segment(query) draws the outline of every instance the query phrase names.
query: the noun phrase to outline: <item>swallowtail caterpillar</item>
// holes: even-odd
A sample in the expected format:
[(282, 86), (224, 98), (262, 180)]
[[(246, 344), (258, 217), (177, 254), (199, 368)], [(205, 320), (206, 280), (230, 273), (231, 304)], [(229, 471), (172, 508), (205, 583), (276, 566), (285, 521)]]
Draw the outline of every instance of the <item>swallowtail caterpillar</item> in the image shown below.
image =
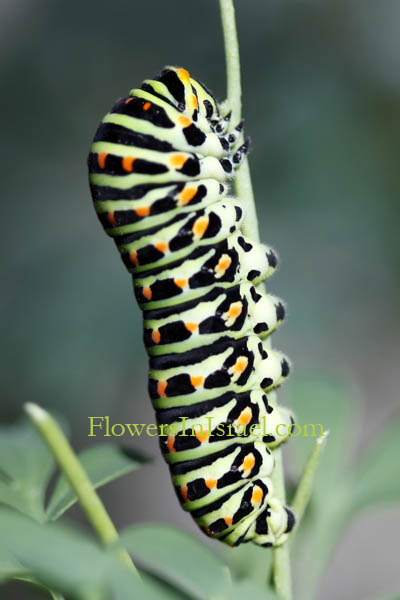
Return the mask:
[(263, 342), (284, 319), (284, 308), (280, 300), (255, 287), (272, 274), (278, 261), (271, 248), (246, 239), (240, 231), (244, 206), (230, 194), (230, 180), (248, 150), (248, 142), (240, 143), (242, 124), (231, 124), (229, 113), (223, 112), (208, 89), (182, 68), (166, 67), (155, 79), (146, 81), (117, 102), (98, 127), (89, 155), (90, 185), (96, 211), (106, 233), (112, 237), (132, 278), (136, 297), (143, 314), (144, 339), (150, 362), (149, 391), (158, 422), (166, 434), (159, 439), (179, 501), (206, 534), (233, 546), (250, 541), (263, 546), (283, 544), (294, 524), (294, 514), (276, 498), (271, 480), (274, 464), (272, 450), (288, 436), (277, 434), (277, 424), (287, 431), (292, 419), (288, 410), (273, 404), (267, 394), (279, 385), (289, 373), (288, 360)]

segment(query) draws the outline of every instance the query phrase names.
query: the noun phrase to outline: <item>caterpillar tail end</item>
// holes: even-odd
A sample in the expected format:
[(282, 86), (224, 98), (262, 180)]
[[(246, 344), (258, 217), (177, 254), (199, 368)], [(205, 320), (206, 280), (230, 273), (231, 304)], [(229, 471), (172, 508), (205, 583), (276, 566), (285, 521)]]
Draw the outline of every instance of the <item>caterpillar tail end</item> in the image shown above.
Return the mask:
[(283, 506), (278, 500), (271, 498), (267, 507), (262, 511), (246, 534), (237, 540), (233, 545), (234, 547), (244, 542), (251, 542), (259, 546), (267, 548), (277, 547), (283, 545), (287, 540), (296, 523), (295, 516), (293, 510), (286, 506)]

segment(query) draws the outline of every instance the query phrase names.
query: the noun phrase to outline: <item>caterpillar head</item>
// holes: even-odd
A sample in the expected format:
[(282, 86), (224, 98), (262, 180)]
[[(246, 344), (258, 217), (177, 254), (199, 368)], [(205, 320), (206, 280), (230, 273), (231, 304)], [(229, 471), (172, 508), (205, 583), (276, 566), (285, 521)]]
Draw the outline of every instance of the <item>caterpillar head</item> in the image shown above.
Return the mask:
[[(147, 80), (142, 84), (142, 89), (148, 89), (150, 86), (154, 92), (161, 95), (180, 111), (186, 114), (188, 118), (197, 123), (207, 120), (210, 124), (215, 121), (225, 121), (221, 117), (217, 103), (212, 93), (199, 81), (191, 77), (189, 72), (185, 68), (172, 66), (167, 66), (156, 76), (154, 80)], [(222, 122), (220, 131), (223, 132), (225, 126)]]

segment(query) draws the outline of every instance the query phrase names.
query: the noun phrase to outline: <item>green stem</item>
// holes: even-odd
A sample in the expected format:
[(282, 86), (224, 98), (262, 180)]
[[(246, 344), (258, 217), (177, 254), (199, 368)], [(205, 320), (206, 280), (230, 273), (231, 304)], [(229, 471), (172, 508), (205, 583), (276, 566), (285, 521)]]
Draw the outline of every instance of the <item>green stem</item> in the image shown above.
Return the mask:
[[(242, 117), (240, 58), (235, 16), (235, 12), (233, 0), (219, 0), (220, 9), (224, 39), (226, 63), (227, 97), (229, 107), (232, 112), (231, 119), (231, 123), (234, 127), (241, 121)], [(244, 219), (241, 228), (244, 235), (251, 240), (258, 242), (260, 239), (256, 209), (249, 165), (246, 157), (239, 168), (236, 172), (234, 182), (234, 188), (236, 195), (241, 201), (244, 207)], [(244, 141), (241, 136), (240, 141)]]
[(236, 26), (235, 11), (232, 0), (219, 0), (224, 39), (225, 57), (226, 62), (227, 96), (229, 103), (229, 107), (232, 112), (231, 119), (232, 123), (237, 124), (241, 119), (241, 114), (242, 110), (241, 99), (242, 92), (241, 87), (241, 76), (240, 69), (239, 46)]
[[(24, 408), (30, 419), (53, 455), (55, 459), (77, 496), (80, 504), (103, 545), (107, 547), (115, 543), (118, 538), (118, 533), (103, 504), (93, 487), (86, 472), (79, 461), (72, 448), (58, 424), (47, 412), (37, 405), (32, 403), (26, 403)], [(122, 549), (118, 549), (116, 553), (121, 562), (137, 573), (136, 569), (128, 553)]]
[[(229, 107), (232, 112), (231, 123), (235, 126), (242, 118), (240, 61), (238, 41), (233, 0), (219, 0), (220, 9), (224, 39), (226, 61), (227, 97)], [(244, 207), (244, 218), (241, 229), (246, 237), (256, 242), (260, 241), (258, 222), (248, 160), (246, 158), (236, 173), (234, 181), (234, 190)], [(280, 597), (286, 600), (291, 600), (291, 582), (290, 561), (288, 543), (280, 547), (274, 548), (273, 553), (274, 572), (273, 577), (275, 588)], [(285, 493), (284, 476), (281, 449), (275, 449), (274, 454), (276, 465), (274, 472), (274, 482), (276, 495), (284, 504), (285, 500)]]
[[(311, 548), (307, 548), (307, 552), (302, 552), (302, 561), (305, 567), (312, 554), (313, 564), (313, 568), (308, 577), (300, 585), (296, 591), (298, 597), (309, 600), (314, 598), (317, 586), (327, 560), (330, 555), (334, 542), (344, 524), (339, 521), (346, 509), (342, 510), (346, 505), (346, 500), (343, 501), (335, 499), (331, 507), (323, 507), (328, 511), (329, 517), (329, 527), (320, 527), (316, 526), (316, 531)], [(290, 542), (293, 542), (293, 537), (301, 521), (310, 498), (317, 468), (328, 439), (329, 431), (325, 431), (323, 435), (316, 440), (302, 474), (292, 502), (292, 506), (296, 515), (296, 526), (290, 537)], [(343, 495), (339, 495), (339, 499)]]
[[(273, 580), (274, 586), (279, 597), (287, 600), (291, 600), (292, 596), (291, 571), (290, 562), (289, 545), (287, 542), (273, 549)], [(286, 499), (282, 450), (278, 448), (273, 451), (275, 462), (274, 473), (273, 471), (272, 480), (276, 497), (285, 505)]]
[(298, 526), (302, 518), (310, 497), (317, 468), (328, 438), (329, 431), (325, 431), (324, 434), (317, 439), (304, 469), (298, 486), (296, 490), (292, 505), (296, 515), (296, 526)]

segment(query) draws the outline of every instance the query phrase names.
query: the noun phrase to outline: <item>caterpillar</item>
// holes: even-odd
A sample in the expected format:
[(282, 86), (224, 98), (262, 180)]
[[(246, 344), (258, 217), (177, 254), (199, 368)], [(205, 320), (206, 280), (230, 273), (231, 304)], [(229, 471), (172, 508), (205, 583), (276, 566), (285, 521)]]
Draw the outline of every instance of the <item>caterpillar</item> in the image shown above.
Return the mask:
[(211, 92), (183, 68), (167, 67), (157, 76), (118, 100), (97, 129), (88, 158), (90, 187), (96, 212), (107, 234), (112, 237), (133, 280), (134, 292), (143, 314), (143, 336), (149, 359), (149, 392), (162, 433), (159, 440), (179, 501), (206, 534), (233, 546), (250, 541), (263, 546), (274, 546), (283, 543), (295, 522), (294, 514), (276, 498), (271, 479), (274, 467), (272, 449), (285, 440), (292, 418), (288, 410), (278, 406), (267, 394), (282, 383), (290, 371), (287, 359), (264, 343), (266, 338), (284, 320), (285, 308), (279, 299), (258, 289), (257, 285), (272, 274), (278, 262), (272, 248), (245, 238), (240, 229), (243, 218), (243, 204), (230, 194), (230, 179), (248, 151), (249, 140), (242, 141), (242, 123), (231, 125), (231, 113), (219, 106)]

